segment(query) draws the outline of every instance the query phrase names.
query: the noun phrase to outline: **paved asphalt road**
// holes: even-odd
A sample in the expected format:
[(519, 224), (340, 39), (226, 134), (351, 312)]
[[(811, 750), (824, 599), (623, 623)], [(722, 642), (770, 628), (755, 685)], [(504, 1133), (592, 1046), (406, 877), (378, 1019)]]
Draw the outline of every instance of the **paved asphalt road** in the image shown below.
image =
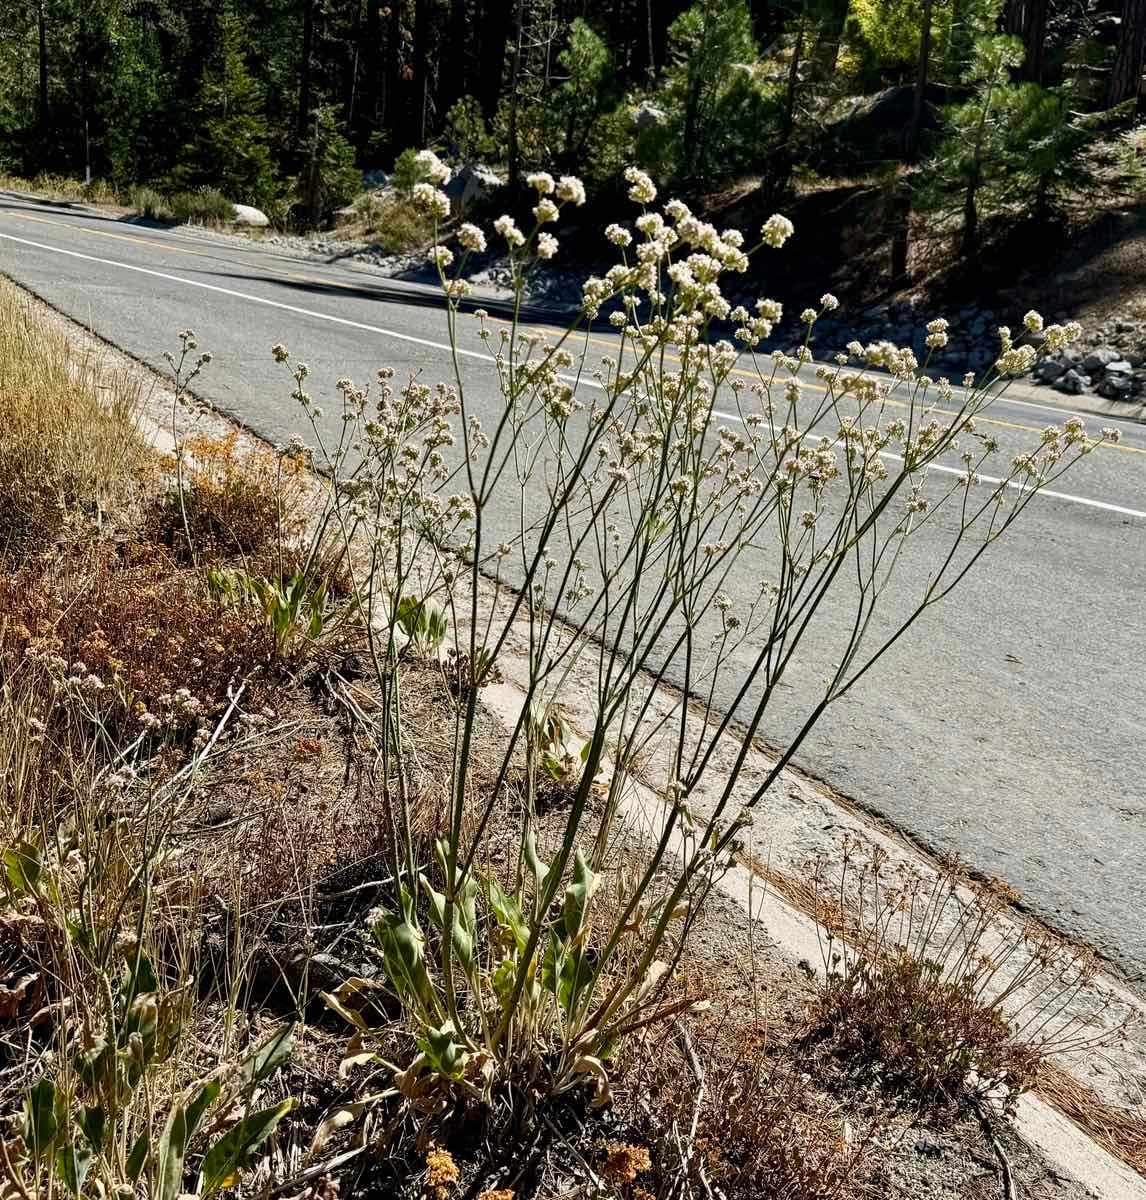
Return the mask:
[[(932, 610), (859, 686), (828, 711), (799, 757), (800, 764), (932, 848), (958, 852), (979, 871), (1006, 879), (1038, 915), (1107, 954), (1134, 980), (1146, 979), (1146, 428), (1125, 421), (1122, 444), (1091, 456), (1062, 482), (1059, 496), (1038, 496), (1016, 528), (984, 558), (950, 603)], [(379, 365), (423, 369), (429, 380), (448, 377), (444, 317), (437, 299), (419, 288), (348, 266), (326, 265), (237, 243), (119, 222), (113, 218), (0, 194), (0, 271), (140, 359), (159, 367), (179, 328), (191, 326), (215, 358), (198, 389), (218, 406), (275, 442), (306, 431), (267, 350), (279, 340), (311, 365), (311, 391), (330, 400), (339, 375), (367, 382)], [(831, 656), (843, 614), (827, 614), (805, 665), (790, 678), (764, 736), (775, 742), (794, 727)], [(1040, 426), (1068, 415), (1058, 397), (1026, 391), (996, 402), (990, 421), (1007, 458), (1030, 444)], [(939, 547), (914, 538), (902, 577), (921, 579)], [(496, 401), (477, 379), (467, 393), (479, 405)], [(758, 572), (747, 562), (738, 588), (753, 594)], [(905, 610), (917, 590), (889, 597), (892, 612)], [(1091, 417), (1090, 427), (1115, 422)]]

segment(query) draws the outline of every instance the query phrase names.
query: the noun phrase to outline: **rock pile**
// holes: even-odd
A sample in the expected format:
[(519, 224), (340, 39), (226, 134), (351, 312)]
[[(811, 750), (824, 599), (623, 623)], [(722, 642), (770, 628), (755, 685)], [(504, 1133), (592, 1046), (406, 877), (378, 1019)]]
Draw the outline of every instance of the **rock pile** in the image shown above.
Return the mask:
[[(924, 345), (927, 322), (942, 315), (949, 323), (947, 347), (931, 355), (930, 368), (933, 373), (959, 378), (968, 371), (980, 372), (996, 360), (999, 344), (997, 328), (1008, 321), (1017, 334), (1018, 319), (988, 308), (965, 307), (952, 311), (932, 311), (910, 298), (882, 304), (856, 312), (841, 309), (818, 320), (814, 326), (813, 347), (817, 357), (827, 358), (853, 340), (866, 344), (873, 341), (887, 340), (901, 346), (911, 346), (922, 363), (928, 354)], [(797, 332), (788, 325), (784, 332)]]
[[(911, 300), (899, 300), (850, 314), (842, 310), (816, 321), (812, 346), (817, 358), (826, 359), (853, 339), (865, 343), (885, 339), (900, 345), (911, 345), (921, 362), (926, 358), (924, 342), (926, 324), (935, 316), (945, 316), (950, 323), (948, 345), (929, 360), (931, 373), (956, 378), (968, 371), (980, 373), (996, 359), (999, 345), (997, 330), (1001, 324), (1009, 324), (1016, 339), (1038, 340), (1038, 335), (1024, 334), (1021, 327), (1019, 314), (969, 306), (950, 312), (931, 311)], [(1073, 396), (1089, 392), (1111, 401), (1146, 402), (1146, 320), (1123, 314), (1085, 330), (1079, 343), (1039, 362), (1032, 373), (1032, 381)], [(802, 339), (803, 329), (788, 321), (780, 334), (785, 345)]]
[(1036, 381), (1064, 393), (1076, 395), (1091, 391), (1104, 399), (1131, 402), (1146, 402), (1146, 321), (1127, 314), (1108, 318), (1102, 325), (1086, 330), (1079, 343), (1038, 364), (1033, 372)]

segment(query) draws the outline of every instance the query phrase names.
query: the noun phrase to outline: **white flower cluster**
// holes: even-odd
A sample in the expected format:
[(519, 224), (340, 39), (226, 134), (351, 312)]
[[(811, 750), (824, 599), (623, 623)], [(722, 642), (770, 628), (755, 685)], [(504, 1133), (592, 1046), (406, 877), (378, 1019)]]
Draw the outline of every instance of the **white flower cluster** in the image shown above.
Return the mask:
[(468, 252), (484, 252), (486, 248), (486, 239), (482, 230), (472, 223), (466, 222), (461, 225), (457, 232), (457, 239), (462, 248)]
[(886, 340), (878, 340), (861, 349), (862, 356), (869, 365), (883, 369), (897, 379), (906, 379), (911, 377), (918, 369), (918, 361), (913, 351), (906, 347), (898, 347)]
[(419, 152), (415, 157), (415, 162), (431, 183), (438, 186), (443, 186), (448, 183), (451, 177), (451, 169), (441, 161), (433, 151), (426, 149)]
[(506, 240), (511, 249), (518, 248), (525, 244), (525, 237), (516, 224), (511, 215), (503, 214), (494, 221), (493, 226), (495, 231)]
[(450, 202), (445, 193), (430, 183), (420, 182), (414, 185), (412, 196), (412, 201), (415, 208), (420, 212), (437, 220), (444, 220), (450, 216)]
[(559, 208), (554, 201), (547, 197), (540, 200), (538, 204), (531, 210), (538, 224), (543, 224), (557, 222), (559, 215)]
[(582, 206), (586, 200), (586, 192), (583, 182), (576, 176), (566, 175), (560, 177), (556, 184), (555, 191), (558, 199), (576, 206)]
[(1002, 325), (998, 330), (1000, 341), (1000, 355), (994, 365), (996, 372), (1001, 375), (1026, 373), (1034, 364), (1038, 356), (1038, 352), (1035, 347), (1029, 344), (1014, 346), (1010, 328)]
[(629, 166), (624, 173), (624, 178), (630, 185), (628, 192), (629, 199), (636, 203), (644, 205), (652, 204), (656, 200), (657, 190), (650, 176), (644, 171), (634, 166)]
[(778, 214), (772, 214), (761, 228), (761, 236), (764, 243), (773, 248), (781, 248), (794, 232), (794, 226), (788, 218)]
[(930, 349), (937, 349), (945, 347), (948, 342), (948, 334), (949, 322), (943, 318), (938, 318), (928, 323), (926, 327), (926, 337), (925, 344)]

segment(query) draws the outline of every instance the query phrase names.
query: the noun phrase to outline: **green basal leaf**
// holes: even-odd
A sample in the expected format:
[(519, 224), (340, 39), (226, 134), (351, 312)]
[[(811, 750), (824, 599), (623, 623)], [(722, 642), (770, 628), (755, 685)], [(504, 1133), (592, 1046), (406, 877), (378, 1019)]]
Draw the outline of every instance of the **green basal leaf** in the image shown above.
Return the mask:
[[(460, 962), (467, 973), (472, 971), (474, 962), (473, 951), (474, 939), (466, 927), (467, 921), (473, 924), (477, 923), (472, 898), (467, 904), (464, 898), (462, 904), (455, 903), (452, 914), (452, 944)], [(446, 915), (446, 896), (436, 891), (429, 882), (425, 875), (420, 875), (419, 879), (430, 901), (431, 917), (438, 929), (445, 933)]]
[(10, 888), (16, 893), (33, 892), (37, 889), (43, 871), (43, 858), (41, 849), (29, 842), (23, 841), (3, 852), (3, 860), (6, 877)]
[(495, 995), (501, 1004), (503, 1008), (511, 996), (516, 976), (517, 965), (513, 959), (507, 957), (500, 962), (490, 977), (490, 984)]
[(61, 1100), (53, 1082), (46, 1077), (42, 1077), (25, 1096), (23, 1138), (33, 1158), (39, 1161), (49, 1153), (62, 1126)]
[(566, 890), (563, 909), (563, 919), (565, 930), (569, 938), (576, 941), (582, 939), (587, 931), (587, 922), (589, 906), (598, 883), (598, 878), (590, 869), (582, 851), (578, 850), (576, 854), (572, 881)]
[(415, 1041), (425, 1057), (426, 1063), (435, 1073), (454, 1080), (461, 1078), (470, 1056), (465, 1047), (456, 1040), (456, 1032), (452, 1023), (447, 1021), (439, 1029), (425, 1028)]
[(86, 1148), (78, 1148), (72, 1143), (59, 1147), (54, 1160), (56, 1172), (72, 1195), (78, 1197), (81, 1192), (93, 1158), (93, 1150)]
[(187, 1140), (190, 1141), (198, 1130), (207, 1111), (219, 1096), (221, 1089), (219, 1080), (210, 1080), (203, 1087), (187, 1107), (185, 1119)]
[(487, 895), (490, 907), (495, 919), (500, 926), (512, 933), (519, 953), (524, 951), (529, 939), (529, 928), (519, 903), (515, 898), (506, 893), (496, 879), (491, 878), (487, 882)]
[(106, 1128), (106, 1115), (103, 1108), (99, 1105), (82, 1107), (76, 1117), (76, 1123), (92, 1149), (98, 1151), (102, 1149), (104, 1141)]
[(126, 1172), (129, 1180), (133, 1183), (137, 1181), (145, 1165), (150, 1148), (150, 1134), (146, 1130), (137, 1140), (130, 1151), (126, 1165)]
[(548, 879), (550, 867), (540, 859), (537, 852), (534, 831), (530, 829), (525, 833), (524, 844), (524, 857), (526, 865), (533, 876), (539, 890), (543, 890)]
[(242, 1065), (242, 1076), (246, 1084), (252, 1086), (266, 1079), (287, 1061), (293, 1049), (293, 1039), (294, 1023), (290, 1022), (283, 1026), (254, 1052)]
[(82, 1084), (90, 1090), (98, 1090), (106, 1081), (110, 1065), (111, 1049), (106, 1041), (101, 1038), (88, 1048), (75, 1056), (73, 1064)]
[(128, 961), (125, 966), (121, 985), (120, 998), (125, 1021), (130, 1019), (128, 1014), (137, 997), (147, 994), (155, 994), (159, 992), (159, 984), (150, 961), (146, 955), (139, 954)]
[(392, 987), (408, 1007), (420, 1008), (425, 1013), (433, 1008), (434, 991), (425, 963), (424, 939), (419, 929), (409, 920), (384, 912), (374, 925), (374, 933), (383, 954), (384, 969)]
[(251, 1113), (220, 1137), (211, 1147), (204, 1158), (200, 1175), (200, 1196), (207, 1196), (224, 1187), (233, 1186), (248, 1158), (270, 1135), (294, 1103), (289, 1099), (276, 1106)]
[(541, 985), (554, 994), (564, 1013), (570, 1014), (578, 991), (580, 970), (583, 960), (580, 949), (572, 942), (565, 944), (555, 930), (550, 938), (541, 966)]
[(159, 1142), (157, 1152), (155, 1190), (153, 1200), (174, 1200), (181, 1194), (188, 1135), (185, 1110), (177, 1105), (170, 1114)]

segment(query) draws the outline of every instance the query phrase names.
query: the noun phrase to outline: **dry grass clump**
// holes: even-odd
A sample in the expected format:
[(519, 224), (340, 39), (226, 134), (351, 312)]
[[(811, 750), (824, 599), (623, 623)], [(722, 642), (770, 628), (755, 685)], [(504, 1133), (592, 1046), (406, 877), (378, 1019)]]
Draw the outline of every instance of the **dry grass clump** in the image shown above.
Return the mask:
[(133, 495), (144, 452), (132, 418), (140, 399), (138, 383), (124, 374), (105, 369), (91, 356), (77, 352), (64, 335), (38, 320), (28, 300), (6, 283), (0, 283), (0, 400), (6, 416), (0, 432), (0, 549), (16, 549), (53, 539), (81, 518), (103, 524), (109, 513), (124, 506)]
[(117, 205), (120, 201), (119, 194), (106, 180), (95, 179), (88, 185), (78, 178), (40, 171), (32, 180), (0, 170), (0, 189), (37, 194), (55, 202), (85, 202), (103, 205)]
[(345, 236), (368, 238), (383, 249), (393, 253), (409, 252), (427, 246), (434, 238), (434, 224), (417, 209), (409, 198), (400, 194), (386, 194), (364, 193), (355, 200), (353, 205), (358, 220), (339, 231)]
[(133, 390), (73, 355), (64, 340), (35, 326), (29, 306), (0, 294), (0, 389), (15, 416), (0, 436), (0, 516), (10, 532), (0, 568), (0, 927), (0, 1195), (169, 1193), (172, 1185), (197, 1174), (205, 1197), (238, 1176), (290, 1107), (264, 1084), (290, 1053), (289, 1037), (239, 1063), (264, 1020), (237, 1002), (251, 958), (238, 928), (230, 938), (226, 971), (211, 970), (203, 957), (202, 931), (207, 879), (182, 841), (201, 775), (219, 781), (212, 768), (267, 721), (260, 710), (282, 674), (265, 612), (252, 604), (220, 601), (201, 564), (180, 561), (137, 527), (153, 468), (131, 425)]
[(234, 207), (217, 189), (204, 187), (193, 191), (185, 190), (169, 193), (161, 192), (151, 186), (141, 186), (133, 189), (130, 195), (131, 206), (148, 219), (164, 222), (189, 223), (218, 226), (231, 222), (234, 218)]

